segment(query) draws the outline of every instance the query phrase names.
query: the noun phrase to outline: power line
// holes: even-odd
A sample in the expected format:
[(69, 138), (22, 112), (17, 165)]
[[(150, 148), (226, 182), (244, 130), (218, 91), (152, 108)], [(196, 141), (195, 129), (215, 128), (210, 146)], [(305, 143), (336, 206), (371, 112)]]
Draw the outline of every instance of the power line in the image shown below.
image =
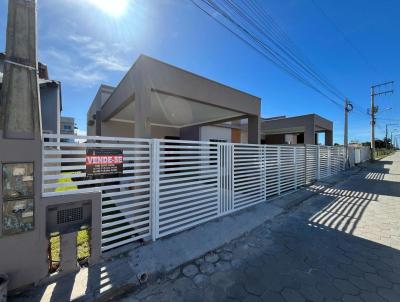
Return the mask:
[[(295, 49), (287, 44), (290, 41), (285, 37), (285, 41), (276, 39), (277, 35), (277, 25), (270, 22), (265, 18), (259, 19), (249, 16), (243, 8), (232, 3), (232, 1), (225, 0), (221, 3), (211, 0), (190, 0), (193, 4), (233, 34), (270, 61), (275, 65), (306, 86), (314, 90), (339, 107), (343, 108), (342, 99), (342, 93), (339, 94), (337, 89), (323, 78), (297, 54)], [(268, 30), (265, 26), (261, 27), (260, 23), (269, 24), (271, 29), (273, 28), (275, 32)], [(270, 42), (266, 43), (258, 34), (254, 33), (254, 29)], [(223, 17), (224, 22), (214, 14), (216, 12)], [(246, 26), (243, 22), (244, 21), (251, 26)], [(198, 3), (199, 1), (203, 3), (203, 7)], [(332, 93), (334, 97), (327, 95)], [(334, 98), (341, 99), (338, 101)]]

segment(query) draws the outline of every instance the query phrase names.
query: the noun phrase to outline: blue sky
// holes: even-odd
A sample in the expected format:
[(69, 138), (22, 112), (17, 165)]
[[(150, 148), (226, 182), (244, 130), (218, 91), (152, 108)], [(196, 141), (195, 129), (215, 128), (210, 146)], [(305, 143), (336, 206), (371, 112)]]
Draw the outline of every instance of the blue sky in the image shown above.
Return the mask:
[[(79, 128), (85, 130), (87, 110), (100, 84), (116, 85), (138, 56), (142, 53), (258, 96), (262, 98), (262, 116), (267, 117), (281, 115), (289, 116), (312, 113), (316, 113), (334, 121), (334, 138), (336, 142), (343, 142), (343, 112), (313, 91), (292, 79), (220, 26), (186, 0), (127, 0), (128, 5), (125, 11), (117, 17), (93, 4), (93, 0), (38, 0), (39, 48), (39, 59), (48, 65), (51, 78), (62, 81), (64, 115), (75, 117)], [(316, 0), (354, 44), (376, 68), (374, 72), (315, 7), (310, 0), (256, 0), (262, 2), (264, 6), (312, 63), (337, 87), (365, 110), (370, 106), (370, 84), (389, 80), (400, 81), (400, 42), (399, 38), (400, 20), (400, 2), (395, 0), (369, 1), (356, 0), (338, 1)], [(392, 107), (393, 109), (379, 115), (377, 137), (383, 137), (385, 124), (399, 119), (399, 90), (394, 96), (377, 98), (376, 103), (382, 108)], [(350, 140), (369, 141), (369, 116), (355, 112), (350, 115)], [(0, 49), (5, 49), (5, 37), (7, 0), (0, 0)]]

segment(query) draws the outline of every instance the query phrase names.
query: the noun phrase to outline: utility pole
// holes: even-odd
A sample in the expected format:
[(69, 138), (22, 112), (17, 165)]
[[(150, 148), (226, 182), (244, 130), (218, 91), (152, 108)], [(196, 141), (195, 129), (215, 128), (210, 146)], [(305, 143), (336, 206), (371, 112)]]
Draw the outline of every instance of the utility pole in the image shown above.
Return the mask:
[(348, 162), (348, 113), (353, 110), (353, 105), (349, 102), (348, 98), (345, 98), (344, 107), (344, 112), (345, 116), (344, 121), (344, 141), (345, 151), (346, 165)]
[[(391, 126), (399, 126), (399, 124), (391, 123), (387, 124), (386, 123), (386, 128), (385, 139), (386, 143), (385, 144), (387, 150), (388, 146), (388, 142), (389, 136), (388, 138), (389, 132), (388, 127)], [(393, 146), (393, 137), (391, 134), (391, 143)], [(393, 135), (393, 131), (394, 131), (393, 129), (392, 133)]]
[[(389, 89), (385, 88), (389, 85), (393, 85), (395, 81), (390, 81), (381, 84), (373, 85), (371, 87), (371, 106), (369, 114), (370, 114), (371, 118), (371, 154), (372, 152), (371, 158), (374, 159), (375, 151), (375, 128), (376, 120), (375, 116), (378, 112), (379, 108), (378, 106), (375, 106), (375, 96), (380, 96), (384, 95), (391, 94), (394, 92), (393, 88), (389, 90)], [(383, 86), (383, 90), (381, 90), (382, 88)]]
[(388, 124), (386, 124), (385, 139), (385, 146), (387, 150), (388, 148)]

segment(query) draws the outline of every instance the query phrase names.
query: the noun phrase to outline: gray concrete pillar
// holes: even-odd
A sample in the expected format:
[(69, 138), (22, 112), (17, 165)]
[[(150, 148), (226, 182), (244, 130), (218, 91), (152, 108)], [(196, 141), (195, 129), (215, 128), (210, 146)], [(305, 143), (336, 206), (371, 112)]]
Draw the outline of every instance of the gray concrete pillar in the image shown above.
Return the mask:
[(311, 123), (305, 125), (304, 138), (304, 144), (312, 144), (312, 145), (316, 144), (316, 141), (314, 125), (315, 124)]
[(3, 82), (0, 101), (0, 129), (4, 138), (11, 139), (41, 139), (41, 127), (40, 108), (39, 91), (37, 77), (36, 27), (36, 1), (15, 0), (9, 2), (5, 60)]
[(261, 136), (260, 129), (260, 117), (258, 116), (248, 116), (248, 143), (251, 144), (259, 144), (260, 142), (260, 134)]
[(332, 146), (333, 144), (333, 131), (325, 131), (325, 145), (328, 146)]
[(102, 134), (102, 120), (101, 115), (102, 117), (102, 112), (100, 111), (96, 111), (95, 128), (95, 135), (97, 136), (101, 136)]
[(141, 79), (141, 85), (138, 85), (135, 91), (135, 96), (134, 103), (135, 101), (134, 119), (135, 123), (134, 128), (134, 136), (137, 138), (151, 138), (151, 90), (146, 84), (146, 82), (142, 76)]

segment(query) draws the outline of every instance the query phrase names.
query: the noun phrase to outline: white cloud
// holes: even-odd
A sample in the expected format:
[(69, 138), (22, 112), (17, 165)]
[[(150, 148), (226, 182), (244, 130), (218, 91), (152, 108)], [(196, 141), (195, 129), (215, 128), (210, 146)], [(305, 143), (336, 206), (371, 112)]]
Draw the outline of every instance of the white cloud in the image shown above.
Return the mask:
[(44, 58), (44, 62), (49, 65), (49, 68), (52, 78), (66, 82), (74, 86), (93, 86), (98, 85), (102, 82), (107, 80), (107, 72), (126, 72), (130, 66), (125, 58), (132, 48), (125, 47), (119, 43), (114, 43), (108, 44), (104, 42), (85, 35), (72, 34), (67, 37), (67, 43), (63, 42), (64, 48), (54, 48), (47, 49), (43, 52)]
[(111, 71), (126, 71), (129, 69), (129, 65), (122, 58), (126, 51), (121, 44), (115, 45), (116, 43), (111, 47), (107, 46), (104, 42), (96, 40), (88, 36), (78, 35), (74, 34), (69, 36), (68, 39), (76, 44), (75, 46), (80, 50), (80, 55), (90, 62), (103, 69)]

